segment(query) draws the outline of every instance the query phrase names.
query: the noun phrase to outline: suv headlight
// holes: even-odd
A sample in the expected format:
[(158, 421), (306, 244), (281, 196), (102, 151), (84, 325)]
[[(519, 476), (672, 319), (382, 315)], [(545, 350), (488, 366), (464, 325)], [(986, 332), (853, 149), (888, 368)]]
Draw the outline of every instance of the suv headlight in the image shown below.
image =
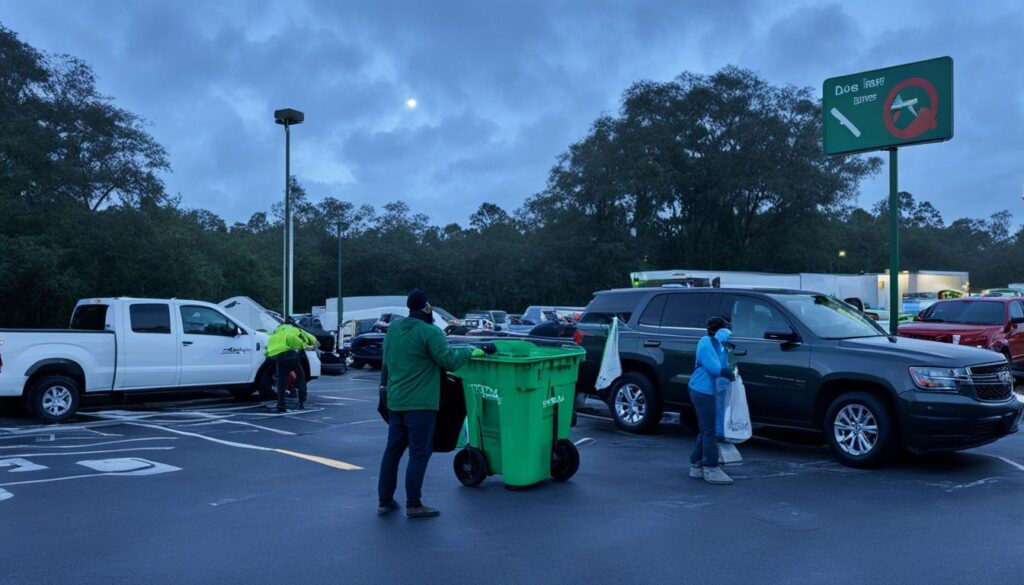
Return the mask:
[(960, 368), (920, 367), (909, 367), (910, 374), (916, 386), (922, 390), (938, 392), (958, 392), (960, 383), (965, 382), (969, 379), (966, 369)]

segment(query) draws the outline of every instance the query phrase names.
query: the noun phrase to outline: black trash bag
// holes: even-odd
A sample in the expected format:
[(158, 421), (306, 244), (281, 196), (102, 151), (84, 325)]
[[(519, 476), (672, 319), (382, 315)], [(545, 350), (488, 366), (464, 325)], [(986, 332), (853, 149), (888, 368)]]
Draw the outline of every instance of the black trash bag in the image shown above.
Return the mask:
[(381, 374), (379, 385), (379, 397), (377, 410), (385, 423), (389, 423), (389, 411), (387, 407), (387, 376), (388, 378), (387, 368), (382, 365)]
[(440, 403), (434, 433), (433, 452), (444, 453), (454, 451), (458, 446), (458, 441), (467, 413), (461, 380), (445, 372), (441, 372), (441, 380)]

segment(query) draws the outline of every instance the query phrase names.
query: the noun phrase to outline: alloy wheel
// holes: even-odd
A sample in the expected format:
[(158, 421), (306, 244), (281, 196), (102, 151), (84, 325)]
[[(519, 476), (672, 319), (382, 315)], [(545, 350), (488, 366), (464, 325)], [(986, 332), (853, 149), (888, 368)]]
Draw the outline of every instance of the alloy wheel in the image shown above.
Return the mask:
[(616, 414), (621, 421), (629, 425), (636, 425), (643, 421), (647, 413), (647, 398), (645, 392), (636, 384), (631, 382), (627, 382), (620, 387), (616, 393), (614, 401)]
[(72, 403), (72, 396), (70, 391), (64, 386), (56, 385), (47, 389), (43, 394), (41, 404), (43, 410), (47, 413), (53, 416), (61, 416), (65, 414), (70, 410)]
[(863, 456), (872, 451), (877, 443), (879, 435), (876, 417), (866, 406), (858, 403), (852, 403), (843, 407), (836, 415), (833, 427), (836, 442), (845, 453), (857, 457)]

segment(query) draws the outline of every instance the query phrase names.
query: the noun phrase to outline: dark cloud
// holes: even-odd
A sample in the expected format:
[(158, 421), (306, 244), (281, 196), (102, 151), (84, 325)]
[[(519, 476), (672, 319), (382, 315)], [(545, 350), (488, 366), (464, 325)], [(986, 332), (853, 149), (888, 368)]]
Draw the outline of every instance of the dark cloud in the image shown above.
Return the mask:
[[(367, 2), (238, 0), (174, 3), (155, 0), (118, 3), (99, 0), (0, 0), (0, 21), (39, 49), (76, 55), (95, 66), (101, 89), (124, 107), (149, 119), (151, 133), (168, 148), (174, 172), (166, 177), (168, 188), (190, 206), (209, 208), (231, 222), (268, 208), (281, 195), (283, 136), (270, 117), (274, 108), (289, 106), (305, 110), (308, 122), (293, 131), (293, 167), (314, 200), (328, 195), (376, 205), (400, 198), (438, 222), (463, 221), (484, 200), (512, 209), (541, 189), (558, 154), (585, 134), (595, 116), (616, 110), (621, 92), (637, 79), (669, 79), (685, 70), (710, 73), (729, 63), (751, 68), (771, 82), (819, 88), (824, 77), (948, 54), (956, 59), (956, 138), (949, 143), (902, 150), (902, 186), (931, 201), (949, 218), (984, 215), (1020, 204), (1024, 87), (1018, 61), (1024, 11), (1016, 2), (990, 2), (975, 6), (917, 0), (897, 3), (610, 1)], [(885, 175), (865, 182), (861, 201), (867, 206), (886, 194)], [(403, 105), (412, 95), (421, 103), (414, 111)]]

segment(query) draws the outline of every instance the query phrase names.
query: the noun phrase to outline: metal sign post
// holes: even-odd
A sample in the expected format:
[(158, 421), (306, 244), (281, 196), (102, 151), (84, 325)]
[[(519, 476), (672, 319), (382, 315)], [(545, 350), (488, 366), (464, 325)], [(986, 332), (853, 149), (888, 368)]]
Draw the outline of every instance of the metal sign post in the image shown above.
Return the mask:
[(899, 282), (899, 206), (897, 160), (897, 148), (901, 146), (949, 140), (953, 137), (953, 61), (950, 56), (827, 79), (823, 85), (822, 113), (823, 119), (823, 151), (829, 156), (883, 150), (890, 152), (890, 330), (895, 333), (899, 321), (900, 305)]

